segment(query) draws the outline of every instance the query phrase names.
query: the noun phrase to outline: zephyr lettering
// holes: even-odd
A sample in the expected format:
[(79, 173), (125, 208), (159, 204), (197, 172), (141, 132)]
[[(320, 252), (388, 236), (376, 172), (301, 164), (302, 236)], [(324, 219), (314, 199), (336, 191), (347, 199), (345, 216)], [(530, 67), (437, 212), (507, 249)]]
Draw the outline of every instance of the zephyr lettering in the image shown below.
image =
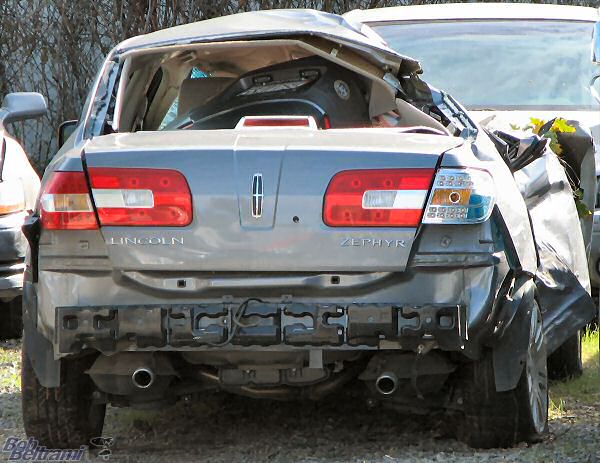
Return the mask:
[(381, 248), (405, 248), (406, 244), (405, 240), (389, 239), (361, 238), (344, 238), (339, 245), (342, 247), (358, 247)]

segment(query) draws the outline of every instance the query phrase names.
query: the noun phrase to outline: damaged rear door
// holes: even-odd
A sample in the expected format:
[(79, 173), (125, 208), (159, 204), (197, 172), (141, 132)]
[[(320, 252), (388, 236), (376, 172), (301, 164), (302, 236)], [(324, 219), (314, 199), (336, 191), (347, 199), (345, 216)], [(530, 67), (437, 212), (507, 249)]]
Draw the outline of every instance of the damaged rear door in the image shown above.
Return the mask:
[[(588, 182), (582, 173), (586, 167), (585, 161), (587, 153), (593, 153), (593, 143), (589, 132), (578, 130), (559, 137), (563, 152), (558, 156), (550, 148), (549, 139), (535, 136), (521, 137), (499, 131), (494, 132), (505, 144), (499, 147), (512, 171), (516, 182), (526, 202), (538, 254), (538, 267), (535, 277), (538, 301), (543, 313), (544, 327), (548, 352), (553, 352), (598, 315), (596, 305), (590, 294), (590, 284), (586, 249), (591, 239), (591, 230), (585, 225), (590, 212), (576, 192), (586, 189), (596, 191), (596, 182)], [(553, 124), (550, 120), (540, 131), (542, 137)]]

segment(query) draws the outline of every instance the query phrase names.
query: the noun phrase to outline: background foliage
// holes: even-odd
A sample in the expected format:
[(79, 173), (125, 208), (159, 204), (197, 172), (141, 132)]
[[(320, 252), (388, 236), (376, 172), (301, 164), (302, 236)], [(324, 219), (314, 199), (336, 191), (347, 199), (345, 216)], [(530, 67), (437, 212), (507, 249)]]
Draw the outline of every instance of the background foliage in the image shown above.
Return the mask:
[[(12, 128), (24, 140), (26, 148), (37, 168), (41, 170), (56, 150), (56, 127), (64, 120), (77, 119), (92, 80), (102, 59), (114, 45), (128, 37), (176, 25), (244, 11), (278, 8), (310, 8), (337, 13), (342, 13), (357, 8), (370, 8), (399, 5), (434, 3), (445, 3), (445, 0), (76, 0), (0, 0), (0, 97), (11, 91), (39, 91), (47, 97), (50, 111), (46, 118)], [(600, 7), (600, 0), (557, 0), (557, 3), (573, 4)]]

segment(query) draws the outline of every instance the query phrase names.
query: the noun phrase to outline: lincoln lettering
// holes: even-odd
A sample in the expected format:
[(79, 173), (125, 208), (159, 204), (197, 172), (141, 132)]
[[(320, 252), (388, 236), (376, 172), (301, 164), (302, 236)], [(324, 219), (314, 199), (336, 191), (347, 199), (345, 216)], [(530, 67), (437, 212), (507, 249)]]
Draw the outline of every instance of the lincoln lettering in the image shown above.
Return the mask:
[(134, 237), (111, 237), (107, 242), (108, 244), (113, 245), (121, 245), (158, 246), (162, 245), (167, 246), (180, 246), (184, 244), (184, 237), (175, 238), (177, 237), (140, 237), (142, 238)]
[(342, 240), (341, 245), (343, 247), (348, 247), (352, 246), (357, 247), (368, 247), (391, 248), (405, 248), (406, 244), (404, 240), (395, 240), (368, 238), (346, 238)]

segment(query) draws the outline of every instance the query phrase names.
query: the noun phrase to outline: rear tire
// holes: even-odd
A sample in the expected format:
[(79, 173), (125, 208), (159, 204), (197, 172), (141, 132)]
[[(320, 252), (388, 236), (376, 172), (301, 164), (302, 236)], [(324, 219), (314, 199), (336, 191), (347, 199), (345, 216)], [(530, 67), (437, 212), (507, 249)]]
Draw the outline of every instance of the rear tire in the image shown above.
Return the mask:
[(582, 353), (582, 334), (580, 330), (576, 334), (568, 339), (554, 352), (548, 358), (548, 370), (549, 378), (553, 380), (565, 380), (581, 376), (583, 372)]
[(77, 449), (82, 445), (90, 445), (90, 439), (101, 436), (105, 416), (106, 404), (93, 404), (92, 395), (95, 388), (91, 379), (85, 372), (91, 365), (93, 358), (87, 357), (65, 360), (61, 360), (61, 373), (60, 386), (56, 388), (46, 388), (40, 384), (33, 369), (24, 342), (22, 352), (22, 374), (21, 378), (22, 394), (22, 405), (24, 426), (27, 436), (34, 438), (42, 445), (51, 448), (59, 448)]
[(0, 340), (21, 338), (23, 326), (22, 323), (22, 297), (18, 296), (10, 301), (0, 303)]
[(495, 385), (494, 372), (491, 352), (487, 352), (482, 359), (467, 366), (464, 377), (463, 392), (464, 414), (457, 430), (457, 438), (474, 448), (485, 448), (508, 447), (523, 441), (532, 442), (538, 441), (547, 430), (548, 408), (548, 396), (545, 339), (543, 335), (541, 314), (536, 303), (531, 318), (528, 352), (522, 375), (515, 390), (497, 393)]

